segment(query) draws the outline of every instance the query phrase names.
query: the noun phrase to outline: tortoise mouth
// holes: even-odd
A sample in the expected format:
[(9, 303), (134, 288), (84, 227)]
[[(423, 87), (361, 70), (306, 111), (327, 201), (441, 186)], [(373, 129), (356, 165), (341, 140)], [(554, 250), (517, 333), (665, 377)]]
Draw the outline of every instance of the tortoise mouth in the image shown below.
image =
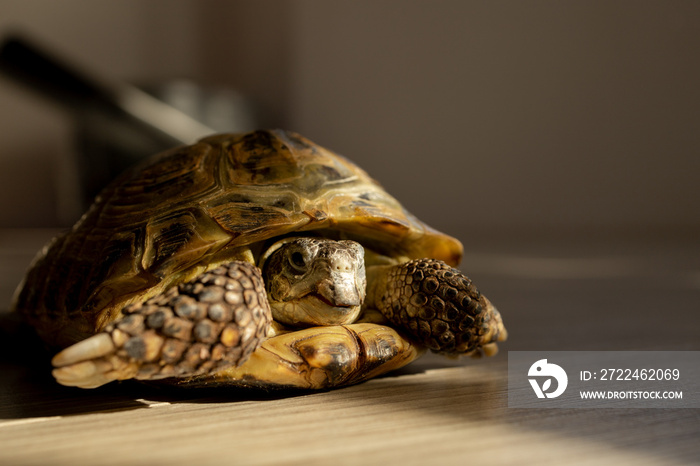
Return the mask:
[(313, 320), (316, 325), (337, 325), (353, 323), (357, 318), (361, 309), (361, 305), (344, 305), (334, 304), (322, 296), (314, 293), (306, 296), (300, 300), (299, 304), (305, 314)]
[(314, 293), (311, 293), (293, 301), (281, 302), (271, 302), (271, 306), (274, 319), (284, 324), (298, 327), (340, 325), (351, 324), (357, 320), (361, 312), (361, 305), (336, 305), (330, 302), (326, 299)]
[(350, 309), (358, 306), (358, 304), (348, 304), (332, 302), (331, 300), (318, 293), (310, 293), (305, 296), (301, 299), (313, 298), (318, 300), (322, 303), (329, 308), (340, 309)]

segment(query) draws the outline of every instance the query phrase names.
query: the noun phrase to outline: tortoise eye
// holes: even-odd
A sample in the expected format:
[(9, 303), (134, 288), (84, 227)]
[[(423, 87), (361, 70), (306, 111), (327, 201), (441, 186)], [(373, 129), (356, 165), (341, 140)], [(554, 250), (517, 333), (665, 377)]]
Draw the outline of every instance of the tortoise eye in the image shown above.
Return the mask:
[(302, 271), (306, 269), (306, 263), (304, 257), (302, 253), (298, 251), (291, 253), (290, 260), (290, 262), (293, 267), (298, 270)]

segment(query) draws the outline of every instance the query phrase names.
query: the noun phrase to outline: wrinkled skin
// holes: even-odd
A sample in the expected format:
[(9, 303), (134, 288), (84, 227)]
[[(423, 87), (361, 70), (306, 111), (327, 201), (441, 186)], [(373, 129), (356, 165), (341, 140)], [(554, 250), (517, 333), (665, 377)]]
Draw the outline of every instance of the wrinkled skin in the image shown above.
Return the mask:
[(274, 320), (283, 324), (292, 326), (337, 325), (354, 323), (359, 316), (366, 292), (366, 278), (364, 262), (364, 250), (360, 244), (353, 241), (335, 241), (317, 238), (300, 238), (285, 243), (275, 250), (265, 262), (263, 268), (263, 275)]

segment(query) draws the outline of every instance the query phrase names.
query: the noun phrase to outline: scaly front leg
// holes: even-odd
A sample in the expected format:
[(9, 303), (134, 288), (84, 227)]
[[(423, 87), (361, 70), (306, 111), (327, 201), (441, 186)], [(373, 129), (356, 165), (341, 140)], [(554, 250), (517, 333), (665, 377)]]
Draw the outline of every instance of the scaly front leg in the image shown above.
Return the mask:
[(505, 340), (507, 336), (500, 314), (487, 298), (481, 294), (468, 277), (441, 261), (430, 259), (417, 259), (399, 265), (373, 266), (367, 268), (369, 287), (365, 306), (379, 310), (393, 324), (403, 329), (417, 342), (438, 353), (449, 354), (493, 355), (497, 350), (496, 342)]
[(246, 262), (233, 262), (204, 273), (191, 281), (172, 288), (142, 304), (130, 305), (123, 309), (123, 317), (106, 327), (104, 331), (64, 349), (53, 358), (54, 378), (63, 385), (93, 388), (112, 381), (134, 378), (142, 380), (192, 376), (243, 364), (266, 337), (270, 325), (271, 313), (259, 269)]

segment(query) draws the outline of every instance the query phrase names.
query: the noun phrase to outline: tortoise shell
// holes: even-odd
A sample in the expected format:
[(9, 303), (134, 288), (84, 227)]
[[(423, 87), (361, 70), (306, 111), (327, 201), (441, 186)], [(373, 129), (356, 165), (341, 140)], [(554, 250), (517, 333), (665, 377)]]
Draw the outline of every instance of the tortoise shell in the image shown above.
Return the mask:
[(15, 306), (37, 329), (45, 341), (63, 347), (97, 332), (121, 315), (121, 309), (127, 304), (141, 302), (218, 264), (242, 257), (243, 252), (278, 237), (303, 232), (353, 239), (383, 255), (400, 258), (431, 257), (457, 266), (461, 258), (462, 246), (458, 241), (429, 227), (409, 213), (375, 181), (350, 161), (292, 132), (274, 130), (210, 136), (190, 146), (177, 148), (158, 155), (126, 172), (103, 190), (89, 209), (73, 228), (47, 245), (33, 264), (18, 292)]

